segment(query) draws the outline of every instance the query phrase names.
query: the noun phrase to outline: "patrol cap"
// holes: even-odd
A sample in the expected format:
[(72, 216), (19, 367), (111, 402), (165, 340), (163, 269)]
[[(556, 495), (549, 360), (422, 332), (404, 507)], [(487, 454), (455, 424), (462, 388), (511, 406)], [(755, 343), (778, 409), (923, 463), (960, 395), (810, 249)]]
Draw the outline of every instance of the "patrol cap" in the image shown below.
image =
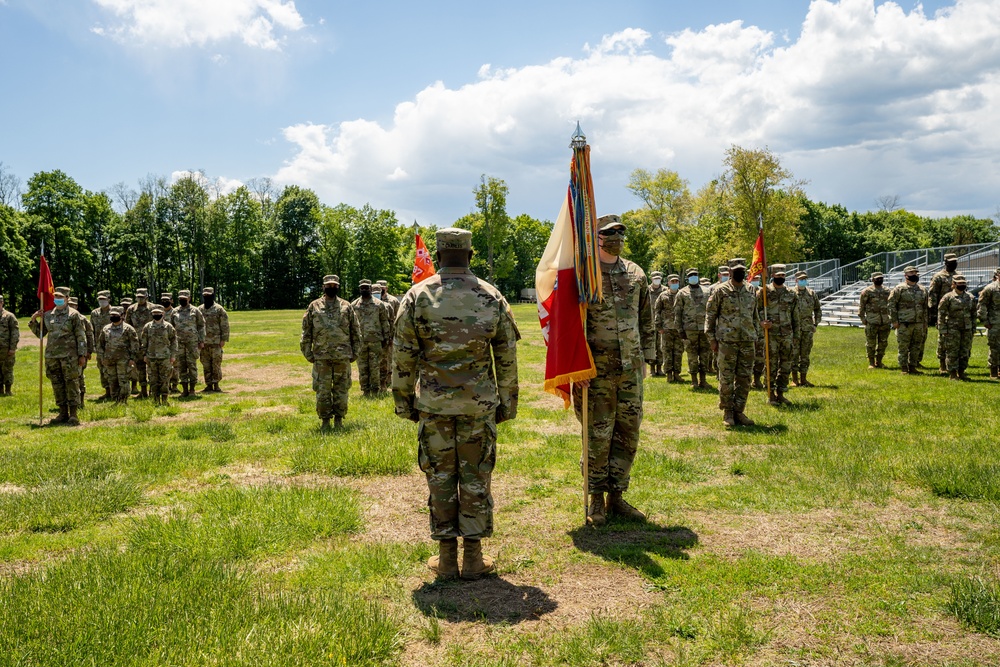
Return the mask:
[(4, 299), (3, 295), (1, 293), (0, 295), (0, 303), (3, 303)]
[(734, 269), (740, 267), (746, 269), (746, 259), (741, 257), (729, 259), (729, 265), (730, 269)]
[(63, 295), (68, 298), (71, 294), (72, 291), (70, 287), (56, 287), (55, 290), (57, 292), (62, 292)]
[(680, 280), (680, 276), (677, 274), (669, 274), (666, 278), (668, 282), (674, 280)]
[(78, 299), (75, 297), (69, 297), (68, 300), (68, 305), (75, 308), (78, 304)]
[(359, 283), (359, 287), (368, 286), (370, 287), (372, 283), (370, 279), (362, 279)]
[(706, 277), (702, 277), (699, 282), (701, 285), (706, 286), (711, 284), (710, 280)]
[(380, 286), (384, 288), (387, 287), (387, 281), (385, 280), (378, 280), (377, 283)]
[(662, 276), (663, 274), (659, 271), (654, 271), (650, 274), (651, 278), (663, 277)]
[(110, 313), (115, 314), (122, 315), (124, 310), (122, 307), (118, 306), (111, 306), (109, 310), (110, 310)]
[(164, 299), (168, 299), (172, 301), (172, 297), (173, 298), (171, 293), (161, 293), (161, 300)]
[(720, 265), (717, 270), (718, 273), (723, 274), (727, 274), (731, 271), (729, 265)]
[(804, 271), (800, 271), (795, 275), (796, 279), (807, 279), (808, 277), (808, 273)]
[(1000, 268), (997, 268), (994, 272), (994, 277), (996, 277), (1000, 276)]
[(472, 250), (472, 232), (468, 230), (451, 227), (438, 230), (436, 233), (437, 250)]
[(957, 274), (953, 276), (952, 281), (956, 284), (964, 285), (967, 284), (967, 280), (964, 275)]
[(190, 298), (191, 295), (189, 290), (183, 289), (185, 290), (179, 290), (178, 294), (178, 298)]
[(121, 305), (124, 306), (129, 306), (133, 304), (133, 300), (130, 298), (126, 297), (121, 300)]
[(323, 285), (331, 284), (340, 285), (340, 281), (339, 276), (332, 274), (323, 276)]
[(627, 228), (621, 221), (620, 216), (614, 214), (610, 214), (599, 217), (597, 223), (598, 223), (599, 233), (615, 229), (619, 229), (623, 232), (625, 232)]
[(699, 275), (699, 272), (697, 268), (692, 268), (686, 269), (685, 275), (686, 277), (697, 276)]
[(135, 294), (136, 297), (148, 298), (148, 290), (145, 288), (137, 288)]
[(215, 292), (214, 288), (212, 287), (205, 287), (202, 291), (202, 295), (214, 296)]
[(957, 254), (953, 253), (946, 253), (944, 256), (944, 261), (954, 260), (958, 260)]
[(97, 298), (101, 298), (110, 299), (110, 291), (106, 290), (102, 290), (97, 293)]
[(151, 312), (155, 314), (155, 313), (159, 312), (161, 314), (165, 312), (165, 310), (161, 305), (157, 304), (151, 308)]
[(881, 272), (875, 272), (871, 274), (871, 280), (874, 280), (878, 278), (884, 278), (884, 274)]
[(773, 277), (781, 276), (785, 276), (786, 272), (786, 264), (774, 264), (769, 268), (771, 269), (770, 274)]
[(915, 273), (919, 273), (917, 267), (911, 265), (906, 267), (905, 266), (903, 273), (906, 274)]

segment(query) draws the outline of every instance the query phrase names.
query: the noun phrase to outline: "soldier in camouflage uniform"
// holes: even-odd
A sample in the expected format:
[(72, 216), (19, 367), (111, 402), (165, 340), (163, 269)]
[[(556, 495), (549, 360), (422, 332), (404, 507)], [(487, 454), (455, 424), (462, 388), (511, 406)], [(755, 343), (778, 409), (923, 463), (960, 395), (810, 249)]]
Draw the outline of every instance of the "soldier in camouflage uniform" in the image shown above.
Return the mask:
[(518, 395), (517, 350), (519, 335), (507, 302), (496, 288), (474, 276), (468, 267), (472, 256), (471, 231), (449, 228), (436, 232), (438, 273), (413, 286), (401, 300), (396, 329), (393, 392), (396, 415), (418, 423), (419, 464), (428, 482), (431, 536), (439, 542), (439, 554), (428, 561), (428, 567), (443, 579), (458, 576), (457, 537), (463, 537), (462, 579), (476, 579), (495, 570), (492, 560), (482, 556), (481, 539), (493, 535), (493, 502), (490, 477), (496, 461), (497, 424), (516, 417)]
[(681, 371), (684, 347), (684, 343), (674, 317), (674, 304), (679, 288), (679, 275), (670, 273), (667, 277), (667, 287), (657, 299), (654, 305), (654, 324), (658, 332), (659, 349), (662, 355), (663, 367), (671, 382), (681, 382)]
[(987, 339), (989, 351), (988, 362), (990, 369), (990, 378), (994, 380), (1000, 379), (1000, 268), (994, 272), (993, 280), (980, 292), (977, 309), (978, 318), (987, 329)]
[(689, 268), (686, 273), (688, 285), (680, 289), (674, 301), (674, 313), (675, 323), (685, 344), (692, 384), (692, 389), (712, 389), (705, 379), (710, 367), (711, 351), (708, 338), (704, 331), (705, 311), (708, 298), (699, 280), (697, 269)]
[[(165, 292), (161, 294), (159, 302), (164, 309), (164, 321), (169, 322), (173, 324), (173, 314), (175, 310), (173, 303), (172, 293)], [(170, 393), (178, 393), (178, 385), (180, 376), (179, 363), (173, 366), (170, 382)]]
[(351, 365), (355, 360), (361, 344), (360, 326), (354, 310), (347, 301), (339, 297), (340, 279), (335, 275), (326, 275), (323, 279), (324, 296), (311, 302), (303, 316), (300, 346), (303, 355), (313, 366), (314, 388), (316, 395), (316, 413), (322, 421), (321, 430), (325, 432), (329, 430), (332, 416), (335, 428), (341, 428), (348, 409), (348, 399), (351, 382)]
[(720, 383), (720, 408), (724, 413), (724, 423), (728, 426), (753, 426), (754, 422), (744, 414), (749, 392), (755, 356), (755, 349), (759, 320), (755, 294), (748, 289), (745, 283), (746, 268), (742, 260), (733, 260), (730, 280), (719, 285), (713, 292), (706, 307), (705, 332), (709, 339), (711, 348), (718, 356)]
[[(139, 287), (135, 292), (136, 302), (127, 308), (125, 315), (125, 322), (134, 328), (140, 335), (146, 324), (152, 321), (152, 311), (151, 306), (148, 302), (148, 289)], [(146, 364), (141, 355), (136, 361), (133, 371), (131, 393), (134, 394), (139, 393), (141, 398), (148, 398), (148, 386), (147, 379), (148, 373)]]
[[(765, 370), (765, 338), (762, 327), (758, 322), (757, 329), (757, 339), (755, 343), (755, 356), (753, 370), (753, 381), (751, 388), (757, 390), (762, 390), (764, 386), (761, 381)], [(761, 277), (758, 273), (747, 285), (747, 287), (755, 297), (761, 288)], [(741, 258), (740, 261), (746, 266), (746, 260)], [(762, 315), (758, 308), (758, 318), (760, 319)]]
[[(661, 271), (653, 271), (650, 275), (651, 283), (649, 287), (649, 302), (654, 309), (654, 321), (655, 319), (655, 305), (660, 295), (666, 291), (666, 287), (662, 283), (663, 277)], [(657, 326), (656, 361), (652, 369), (651, 375), (655, 377), (663, 377), (667, 375), (664, 371), (665, 361), (662, 337)]]
[[(110, 323), (110, 317), (112, 308), (110, 305), (110, 292), (106, 290), (102, 290), (97, 293), (98, 302), (99, 306), (90, 313), (90, 322), (94, 332), (98, 337), (105, 326)], [(102, 355), (98, 345), (97, 356), (97, 365), (99, 370), (101, 385), (105, 392), (104, 395), (97, 401), (105, 401), (113, 398), (109, 376), (109, 368), (102, 361)]]
[(907, 266), (904, 270), (905, 282), (894, 287), (889, 294), (888, 307), (892, 328), (896, 330), (898, 351), (898, 360), (900, 371), (904, 374), (921, 374), (917, 367), (927, 333), (928, 293), (919, 283), (919, 270), (913, 266)]
[[(757, 307), (759, 312), (766, 313), (767, 317), (762, 323), (762, 327), (768, 330), (771, 391), (768, 403), (775, 406), (791, 403), (784, 395), (787, 390), (789, 378), (792, 369), (794, 341), (800, 325), (796, 293), (785, 286), (785, 265), (775, 264), (769, 268), (773, 283), (757, 292)], [(767, 306), (765, 311), (764, 302), (764, 294), (766, 288)]]
[(872, 284), (861, 291), (859, 306), (859, 318), (865, 327), (866, 343), (866, 348), (869, 364), (869, 369), (884, 368), (883, 360), (891, 327), (888, 305), (889, 291), (883, 286), (884, 280), (884, 273), (876, 272), (871, 275)]
[[(718, 287), (726, 283), (730, 278), (730, 265), (720, 265), (717, 269), (717, 278), (716, 282), (710, 284), (705, 290), (706, 301)], [(709, 368), (710, 372), (718, 377), (719, 370), (717, 362), (717, 355), (713, 353), (709, 355)]]
[(390, 341), (383, 353), (383, 357), (381, 365), (381, 388), (383, 392), (387, 392), (391, 388), (392, 364), (392, 353), (393, 351), (392, 342), (395, 332), (395, 319), (398, 312), (400, 301), (395, 297), (389, 294), (386, 280), (379, 280), (378, 285), (381, 290), (381, 301), (389, 306), (390, 330)]
[(46, 313), (34, 312), (29, 323), (29, 328), (36, 336), (49, 337), (45, 350), (45, 373), (51, 382), (55, 399), (59, 409), (59, 415), (47, 423), (78, 425), (79, 377), (87, 356), (86, 328), (83, 315), (68, 306), (68, 294), (61, 288), (55, 288), (55, 307)]
[(649, 366), (655, 362), (656, 334), (645, 274), (639, 266), (621, 257), (626, 229), (616, 214), (599, 218), (599, 255), (602, 278), (603, 302), (589, 306), (586, 324), (587, 339), (596, 365), (597, 377), (587, 382), (573, 384), (572, 392), (577, 418), (582, 422), (582, 389), (588, 385), (588, 484), (591, 496), (587, 522), (597, 527), (604, 524), (608, 513), (643, 521), (646, 516), (621, 497), (629, 486), (631, 469), (637, 450), (643, 410), (644, 360)]
[(14, 380), (14, 368), (19, 340), (19, 324), (16, 316), (4, 308), (4, 299), (0, 293), (0, 396), (12, 396), (12, 387)]
[(815, 332), (822, 319), (820, 300), (814, 291), (808, 287), (808, 273), (801, 271), (796, 274), (796, 307), (798, 311), (798, 327), (793, 345), (793, 357), (792, 380), (796, 386), (809, 387), (815, 386), (807, 378)]
[(373, 298), (371, 280), (363, 279), (359, 285), (361, 296), (351, 303), (359, 323), (361, 334), (361, 344), (357, 354), (359, 380), (363, 395), (367, 397), (376, 396), (380, 390), (380, 366), (384, 348), (388, 345), (391, 328), (387, 311), (380, 301)]
[(941, 346), (945, 349), (947, 369), (951, 380), (969, 380), (966, 372), (971, 354), (972, 342), (976, 319), (976, 307), (973, 297), (967, 291), (967, 281), (960, 273), (953, 277), (952, 290), (943, 296), (939, 303), (938, 312), (938, 325), (939, 335), (943, 340)]
[(202, 304), (198, 307), (204, 319), (205, 325), (205, 336), (200, 356), (206, 385), (202, 392), (221, 392), (219, 384), (222, 378), (222, 373), (221, 369), (224, 345), (230, 340), (230, 329), (227, 311), (220, 305), (215, 302), (215, 292), (213, 287), (205, 287), (202, 292)]
[(171, 324), (163, 320), (164, 312), (163, 306), (155, 305), (152, 309), (152, 320), (147, 323), (140, 334), (140, 355), (147, 364), (150, 389), (155, 405), (166, 405), (169, 393), (169, 384), (173, 366), (176, 360), (178, 348), (175, 330)]
[[(96, 350), (95, 330), (92, 324), (88, 318), (84, 317), (84, 321), (87, 341), (87, 355), (86, 360), (80, 372), (80, 378), (79, 382), (80, 392), (80, 408), (85, 405), (86, 386), (85, 381), (85, 372), (89, 362)], [(78, 311), (78, 298), (70, 296), (68, 301), (70, 308)]]
[(109, 310), (109, 323), (103, 326), (97, 338), (97, 352), (99, 363), (105, 368), (111, 394), (117, 403), (126, 404), (129, 396), (129, 381), (131, 370), (139, 356), (139, 336), (131, 326), (123, 322), (122, 308), (112, 306)]
[(179, 307), (171, 309), (169, 316), (165, 311), (165, 318), (174, 327), (178, 346), (177, 363), (173, 373), (182, 386), (181, 398), (194, 395), (198, 374), (197, 362), (200, 352), (203, 348), (206, 334), (205, 319), (200, 309), (191, 306), (189, 289), (178, 291)]
[[(944, 295), (952, 289), (953, 279), (957, 272), (958, 258), (955, 253), (947, 253), (944, 257), (944, 268), (932, 276), (931, 282), (927, 291), (927, 320), (930, 325), (936, 325), (938, 320), (938, 310), (939, 304)], [(939, 363), (939, 373), (943, 375), (949, 373), (946, 363), (946, 353), (939, 333), (937, 348), (937, 356)], [(922, 360), (925, 343), (921, 342), (919, 360)]]

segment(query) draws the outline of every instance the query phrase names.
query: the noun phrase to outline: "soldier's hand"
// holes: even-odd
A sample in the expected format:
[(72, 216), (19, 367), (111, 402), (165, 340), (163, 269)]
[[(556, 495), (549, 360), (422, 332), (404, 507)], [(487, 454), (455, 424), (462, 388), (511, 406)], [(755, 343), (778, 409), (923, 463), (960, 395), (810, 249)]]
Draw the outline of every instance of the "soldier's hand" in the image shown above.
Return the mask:
[(85, 354), (84, 356), (80, 356), (78, 360), (78, 365), (81, 367), (85, 366), (85, 365), (87, 361), (87, 357)]
[(763, 328), (769, 330), (771, 329), (773, 325), (771, 321), (770, 320), (766, 320), (761, 323)]
[(898, 323), (894, 323), (890, 326), (892, 326), (892, 329), (897, 330), (899, 326)]
[(220, 350), (223, 349), (226, 343), (224, 342), (220, 342), (219, 344)]
[(686, 330), (683, 330), (682, 328), (680, 335), (681, 339), (683, 340), (687, 340), (687, 335)]
[(582, 388), (589, 388), (591, 383), (589, 379), (585, 380), (584, 380), (574, 383), (580, 386)]
[(495, 424), (500, 424), (508, 420), (506, 409), (502, 405), (495, 408)]
[(712, 341), (711, 340), (710, 345), (712, 352), (717, 354), (718, 352), (719, 345), (717, 341)]
[(414, 409), (410, 411), (409, 420), (415, 423), (419, 423), (420, 419), (420, 414), (418, 410)]
[(41, 311), (37, 311), (31, 315), (31, 321), (35, 321), (37, 319), (42, 315)]
[(204, 349), (204, 343), (199, 342), (197, 345), (198, 349), (200, 350)]

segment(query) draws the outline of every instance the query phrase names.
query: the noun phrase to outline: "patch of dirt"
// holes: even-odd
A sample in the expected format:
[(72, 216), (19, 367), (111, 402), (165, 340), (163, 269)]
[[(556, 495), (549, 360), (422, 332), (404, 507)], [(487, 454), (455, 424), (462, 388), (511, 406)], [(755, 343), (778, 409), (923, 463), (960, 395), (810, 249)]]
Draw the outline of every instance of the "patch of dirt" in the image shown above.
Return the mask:
[(309, 366), (298, 366), (278, 365), (262, 366), (246, 363), (231, 363), (223, 365), (223, 380), (221, 384), (225, 385), (227, 379), (232, 380), (240, 380), (244, 385), (234, 389), (227, 387), (226, 393), (252, 393), (262, 389), (273, 389), (283, 387), (298, 386), (311, 388), (312, 384), (311, 370)]
[(27, 489), (13, 484), (7, 483), (2, 483), (0, 486), (0, 494), (13, 494), (24, 493)]
[(871, 653), (878, 656), (891, 656), (908, 665), (955, 665), (972, 658), (982, 664), (1000, 664), (1000, 642), (987, 636), (967, 632), (953, 619), (943, 617), (922, 627), (933, 633), (939, 639), (913, 642), (906, 642), (894, 638), (865, 641), (866, 646)]

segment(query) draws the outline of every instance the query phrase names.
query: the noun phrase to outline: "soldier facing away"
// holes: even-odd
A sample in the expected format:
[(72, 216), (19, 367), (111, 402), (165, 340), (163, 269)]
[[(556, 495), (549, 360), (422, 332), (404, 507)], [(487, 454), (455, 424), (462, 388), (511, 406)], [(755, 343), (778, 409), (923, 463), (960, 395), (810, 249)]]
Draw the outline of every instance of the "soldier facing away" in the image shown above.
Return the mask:
[(674, 313), (675, 323), (685, 344), (692, 384), (692, 389), (711, 389), (705, 378), (710, 367), (711, 351), (704, 327), (705, 319), (705, 310), (708, 298), (699, 278), (697, 269), (691, 268), (686, 271), (687, 285), (680, 289), (674, 301)]
[(865, 327), (866, 345), (866, 350), (869, 363), (869, 369), (884, 368), (883, 360), (891, 327), (888, 304), (889, 290), (884, 287), (884, 274), (880, 272), (871, 273), (872, 284), (861, 291), (859, 303), (859, 318)]
[[(953, 279), (957, 273), (958, 259), (956, 253), (946, 253), (944, 257), (944, 268), (932, 276), (931, 282), (927, 291), (927, 320), (930, 325), (937, 325), (939, 304), (944, 295), (952, 289)], [(939, 334), (936, 353), (939, 363), (939, 374), (948, 374), (946, 363), (946, 353)], [(923, 356), (924, 342), (920, 343), (920, 361)]]
[(165, 312), (165, 317), (174, 327), (178, 345), (177, 362), (171, 382), (176, 378), (182, 386), (181, 398), (194, 395), (198, 374), (197, 363), (200, 352), (203, 348), (206, 335), (205, 319), (200, 309), (191, 306), (189, 290), (179, 290), (178, 295), (179, 306), (171, 309), (169, 315)]
[(807, 378), (814, 338), (816, 330), (822, 319), (822, 313), (820, 301), (814, 290), (808, 287), (808, 273), (801, 271), (796, 274), (796, 306), (798, 313), (798, 327), (793, 344), (793, 358), (792, 381), (796, 386), (809, 387), (815, 386)]
[(680, 287), (678, 274), (669, 274), (667, 278), (667, 287), (660, 295), (654, 304), (654, 325), (658, 332), (658, 349), (661, 355), (663, 365), (662, 369), (672, 382), (680, 382), (684, 346), (684, 342), (680, 335), (680, 330), (674, 318), (674, 303)]
[(205, 335), (200, 355), (206, 387), (202, 392), (221, 392), (219, 384), (222, 378), (222, 363), (224, 347), (230, 339), (230, 330), (228, 314), (226, 310), (215, 301), (215, 291), (213, 287), (205, 287), (202, 292), (202, 304), (198, 307), (204, 319), (205, 325)]
[(164, 308), (156, 304), (152, 309), (152, 319), (145, 326), (140, 334), (140, 354), (147, 366), (150, 389), (155, 405), (166, 405), (169, 393), (169, 384), (178, 349), (175, 330), (169, 322), (164, 321)]
[(36, 336), (49, 338), (45, 350), (45, 373), (51, 382), (56, 403), (59, 408), (59, 415), (47, 423), (79, 425), (78, 413), (79, 397), (79, 377), (87, 356), (86, 330), (83, 315), (68, 306), (68, 295), (65, 288), (56, 288), (54, 296), (55, 308), (45, 313), (36, 310), (29, 322), (29, 328)]
[(129, 383), (131, 372), (139, 355), (139, 338), (137, 332), (129, 325), (123, 322), (122, 308), (112, 306), (109, 310), (109, 323), (103, 326), (97, 338), (97, 357), (109, 384), (109, 394), (117, 403), (126, 404), (129, 396)]
[(940, 346), (944, 348), (946, 359), (946, 365), (951, 380), (969, 380), (966, 371), (971, 353), (973, 335), (975, 331), (976, 307), (973, 298), (967, 291), (967, 282), (964, 276), (957, 274), (953, 277), (952, 290), (943, 296), (939, 303), (938, 312), (938, 325), (939, 335), (943, 340)]
[(357, 363), (362, 394), (367, 397), (374, 397), (379, 393), (381, 384), (380, 373), (381, 359), (385, 348), (389, 343), (390, 329), (389, 318), (386, 308), (373, 295), (371, 280), (363, 279), (359, 285), (360, 296), (351, 305), (359, 321), (361, 336), (361, 344), (357, 354)]
[(994, 272), (993, 279), (982, 291), (979, 296), (977, 312), (979, 319), (987, 329), (987, 341), (989, 350), (988, 363), (990, 370), (990, 378), (995, 380), (1000, 379), (1000, 267)]
[[(396, 330), (393, 393), (396, 415), (418, 423), (419, 463), (428, 483), (431, 537), (439, 543), (439, 554), (428, 561), (429, 568), (440, 578), (476, 579), (495, 570), (492, 560), (483, 556), (481, 541), (493, 533), (493, 502), (490, 477), (496, 460), (497, 424), (516, 417), (518, 393), (517, 348), (518, 332), (507, 302), (495, 287), (477, 278), (468, 268), (472, 257), (471, 231), (448, 228), (436, 232), (438, 273), (412, 287), (401, 300)], [(458, 537), (463, 537), (463, 559), (460, 573), (458, 563)]]
[(12, 387), (14, 380), (14, 368), (19, 340), (19, 324), (16, 316), (4, 308), (4, 298), (0, 293), (0, 396), (12, 396)]
[[(112, 308), (110, 304), (110, 292), (106, 290), (97, 292), (98, 307), (90, 312), (90, 322), (96, 335), (99, 337), (105, 326), (109, 325)], [(109, 376), (110, 369), (102, 361), (102, 353), (98, 345), (96, 353), (101, 385), (105, 392), (97, 401), (104, 401), (118, 397), (113, 395)]]

